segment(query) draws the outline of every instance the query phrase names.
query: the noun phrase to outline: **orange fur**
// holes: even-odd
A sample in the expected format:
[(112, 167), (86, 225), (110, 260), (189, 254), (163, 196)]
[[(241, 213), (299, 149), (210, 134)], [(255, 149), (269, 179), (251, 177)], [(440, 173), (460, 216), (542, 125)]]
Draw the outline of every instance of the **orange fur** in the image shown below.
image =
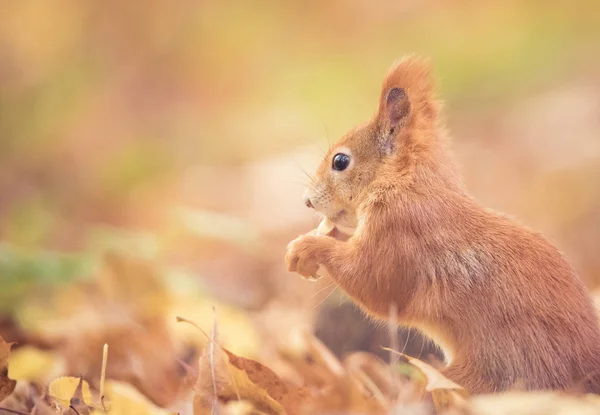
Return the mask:
[[(355, 231), (346, 242), (325, 236), (304, 235), (291, 242), (286, 257), (288, 270), (307, 276), (314, 275), (320, 265), (370, 315), (385, 319), (393, 303), (397, 306), (399, 323), (421, 329), (444, 349), (449, 362), (444, 374), (474, 393), (502, 391), (518, 383), (527, 389), (565, 389), (600, 370), (600, 331), (592, 302), (583, 284), (560, 252), (542, 237), (504, 216), (481, 207), (464, 189), (446, 147), (445, 132), (439, 120), (440, 106), (434, 95), (434, 85), (427, 62), (415, 57), (408, 57), (393, 66), (384, 81), (378, 111), (371, 121), (345, 135), (327, 154), (306, 194), (311, 206), (335, 223)], [(332, 159), (337, 152), (349, 153), (351, 165), (344, 171), (332, 171)], [(588, 382), (588, 390), (597, 391), (599, 385)]]

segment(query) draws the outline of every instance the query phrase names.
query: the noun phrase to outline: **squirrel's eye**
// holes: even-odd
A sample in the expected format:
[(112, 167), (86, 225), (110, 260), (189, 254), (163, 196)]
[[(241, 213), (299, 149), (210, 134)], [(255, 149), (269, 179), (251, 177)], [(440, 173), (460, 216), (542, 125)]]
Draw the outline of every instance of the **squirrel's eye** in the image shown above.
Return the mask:
[(341, 171), (345, 170), (348, 166), (350, 162), (350, 158), (348, 155), (341, 153), (337, 153), (333, 158), (332, 164), (332, 168), (337, 171)]

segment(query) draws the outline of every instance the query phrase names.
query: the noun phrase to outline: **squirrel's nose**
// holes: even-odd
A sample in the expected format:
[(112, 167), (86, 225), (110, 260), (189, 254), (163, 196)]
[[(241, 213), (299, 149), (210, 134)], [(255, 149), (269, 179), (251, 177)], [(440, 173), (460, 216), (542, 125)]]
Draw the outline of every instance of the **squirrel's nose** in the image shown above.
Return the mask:
[(307, 194), (304, 194), (303, 196), (303, 200), (305, 204), (308, 208), (313, 208), (314, 210), (314, 206), (310, 200), (310, 199)]

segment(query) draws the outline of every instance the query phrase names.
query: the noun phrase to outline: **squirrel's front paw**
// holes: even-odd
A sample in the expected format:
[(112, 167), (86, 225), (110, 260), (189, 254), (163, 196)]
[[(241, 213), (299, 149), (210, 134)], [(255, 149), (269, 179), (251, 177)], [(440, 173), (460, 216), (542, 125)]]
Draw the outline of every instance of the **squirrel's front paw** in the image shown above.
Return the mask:
[(319, 240), (324, 237), (308, 235), (304, 235), (297, 238), (288, 244), (285, 261), (288, 272), (295, 272), (310, 280), (315, 280), (320, 277), (317, 273), (320, 265), (318, 256), (319, 248)]

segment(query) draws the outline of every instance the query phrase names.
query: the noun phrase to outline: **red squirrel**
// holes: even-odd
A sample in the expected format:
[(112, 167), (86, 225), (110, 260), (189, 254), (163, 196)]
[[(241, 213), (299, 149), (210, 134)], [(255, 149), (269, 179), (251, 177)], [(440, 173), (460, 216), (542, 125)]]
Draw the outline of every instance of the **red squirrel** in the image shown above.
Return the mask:
[(414, 56), (402, 58), (391, 68), (384, 81), (377, 111), (370, 121), (350, 131), (328, 151), (304, 195), (304, 202), (351, 237), (344, 240), (312, 233), (298, 237), (288, 245), (286, 256), (287, 270), (313, 278), (321, 267), (367, 314), (385, 320), (394, 304), (399, 324), (419, 329), (441, 347), (446, 357), (445, 375), (474, 394), (502, 391), (518, 385), (526, 390), (567, 389), (587, 382), (586, 391), (600, 393), (597, 381), (588, 379), (600, 371), (600, 329), (593, 303), (583, 283), (561, 253), (539, 234), (527, 229), (508, 217), (480, 206), (465, 190), (447, 147), (447, 134), (440, 119), (440, 104), (436, 99), (430, 66), (427, 60)]

